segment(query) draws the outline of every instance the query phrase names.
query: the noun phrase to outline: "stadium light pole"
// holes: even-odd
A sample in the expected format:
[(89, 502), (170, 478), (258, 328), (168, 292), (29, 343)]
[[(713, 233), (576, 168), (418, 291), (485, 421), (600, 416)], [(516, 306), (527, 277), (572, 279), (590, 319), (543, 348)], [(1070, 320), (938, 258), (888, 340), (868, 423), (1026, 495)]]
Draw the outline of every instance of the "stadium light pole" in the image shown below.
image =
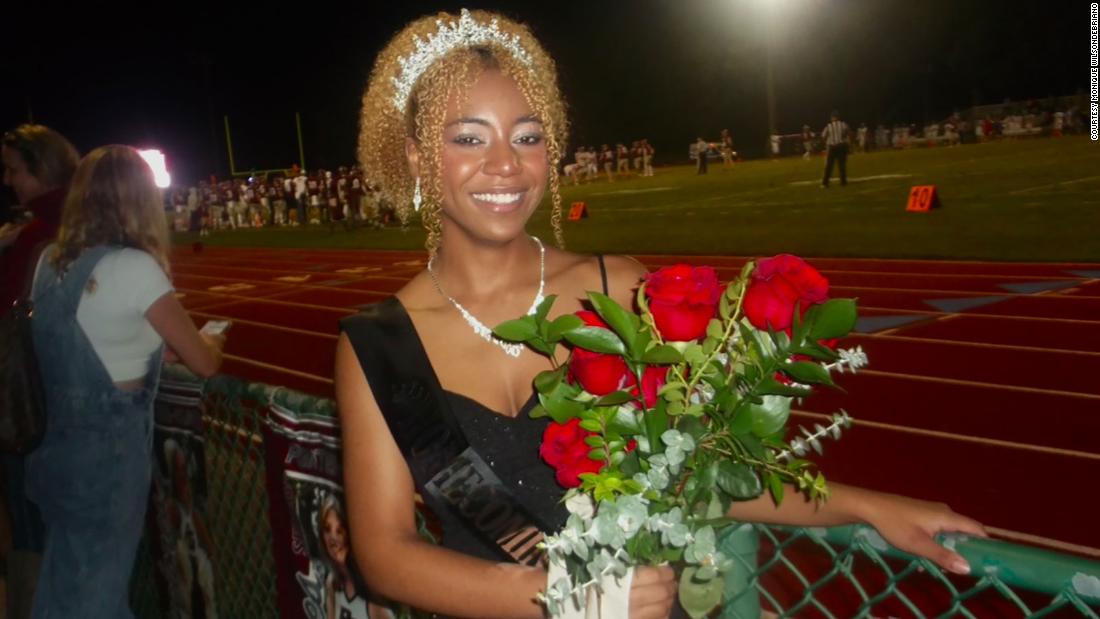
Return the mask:
[(772, 11), (769, 9), (765, 18), (766, 24), (766, 30), (765, 34), (766, 38), (766, 90), (768, 121), (769, 137), (777, 134), (776, 124), (775, 95), (772, 44), (773, 44)]
[(775, 81), (774, 76), (774, 50), (776, 23), (779, 14), (790, 11), (793, 3), (791, 0), (753, 0), (758, 10), (763, 12), (763, 28), (765, 40), (765, 79), (767, 114), (769, 137), (777, 134)]

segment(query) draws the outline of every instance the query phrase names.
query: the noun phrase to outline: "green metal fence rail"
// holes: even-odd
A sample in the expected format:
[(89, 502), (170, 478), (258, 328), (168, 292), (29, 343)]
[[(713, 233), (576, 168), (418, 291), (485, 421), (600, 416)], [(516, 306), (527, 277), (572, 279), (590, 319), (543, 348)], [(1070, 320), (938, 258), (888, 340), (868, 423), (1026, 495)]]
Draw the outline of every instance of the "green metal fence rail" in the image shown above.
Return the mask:
[[(747, 524), (727, 532), (721, 541), (722, 549), (736, 559), (737, 567), (727, 575), (727, 600), (721, 612), (722, 618), (799, 617), (845, 618), (850, 617), (1085, 617), (1100, 619), (1100, 562), (1001, 541), (949, 536), (941, 541), (959, 552), (972, 565), (972, 576), (948, 575), (931, 563), (889, 547), (875, 531), (866, 527), (798, 528)], [(331, 400), (226, 376), (216, 376), (203, 385), (203, 420), (207, 482), (206, 518), (215, 546), (213, 557), (219, 618), (279, 617), (265, 472), (263, 428), (270, 401), (304, 419), (335, 419), (335, 406)], [(133, 609), (144, 619), (161, 616), (162, 603), (157, 597), (150, 543), (143, 542), (131, 587)], [(179, 367), (169, 367), (163, 377), (176, 380), (195, 380)]]

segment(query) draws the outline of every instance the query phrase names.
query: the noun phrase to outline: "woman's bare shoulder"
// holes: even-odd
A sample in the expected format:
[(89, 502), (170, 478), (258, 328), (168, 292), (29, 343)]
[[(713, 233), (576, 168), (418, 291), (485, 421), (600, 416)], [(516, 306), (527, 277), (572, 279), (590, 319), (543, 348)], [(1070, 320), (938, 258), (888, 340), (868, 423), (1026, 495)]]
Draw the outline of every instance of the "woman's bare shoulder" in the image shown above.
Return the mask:
[(427, 271), (421, 271), (414, 276), (399, 289), (394, 294), (409, 313), (417, 312), (428, 307), (438, 305), (439, 297), (432, 283)]
[[(625, 298), (635, 290), (644, 277), (647, 271), (638, 261), (628, 256), (616, 255), (607, 255), (602, 257), (606, 274), (608, 290), (611, 296), (618, 299)], [(582, 254), (567, 252), (559, 252), (561, 267), (558, 274), (562, 281), (581, 282), (585, 290), (600, 290), (602, 286), (599, 256), (591, 254)]]

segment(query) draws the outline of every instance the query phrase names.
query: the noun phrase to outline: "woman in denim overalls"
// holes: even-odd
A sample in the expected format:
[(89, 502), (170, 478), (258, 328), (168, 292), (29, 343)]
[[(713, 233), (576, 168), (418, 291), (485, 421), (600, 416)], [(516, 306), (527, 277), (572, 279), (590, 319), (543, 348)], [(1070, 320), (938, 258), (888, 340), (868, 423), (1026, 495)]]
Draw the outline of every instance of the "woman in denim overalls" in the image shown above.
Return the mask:
[[(195, 372), (209, 376), (217, 370), (224, 338), (200, 335), (175, 297), (165, 277), (168, 237), (160, 195), (148, 165), (130, 147), (112, 146), (97, 149), (81, 160), (65, 205), (58, 242), (43, 252), (35, 279), (33, 329), (35, 345), (46, 390), (47, 431), (41, 446), (27, 458), (28, 497), (38, 504), (46, 524), (45, 548), (32, 616), (38, 619), (132, 617), (127, 600), (127, 587), (143, 524), (151, 473), (152, 411), (165, 343)], [(121, 353), (92, 343), (105, 332), (120, 325), (135, 327), (135, 342), (110, 342), (133, 354), (134, 346), (151, 348), (144, 376), (114, 376), (110, 366)], [(141, 306), (141, 316), (130, 317), (123, 310), (132, 308), (117, 300), (109, 284), (124, 278), (123, 291), (150, 289), (156, 298)], [(77, 315), (82, 302), (99, 303), (101, 324), (83, 324)], [(135, 323), (145, 319), (153, 331)]]

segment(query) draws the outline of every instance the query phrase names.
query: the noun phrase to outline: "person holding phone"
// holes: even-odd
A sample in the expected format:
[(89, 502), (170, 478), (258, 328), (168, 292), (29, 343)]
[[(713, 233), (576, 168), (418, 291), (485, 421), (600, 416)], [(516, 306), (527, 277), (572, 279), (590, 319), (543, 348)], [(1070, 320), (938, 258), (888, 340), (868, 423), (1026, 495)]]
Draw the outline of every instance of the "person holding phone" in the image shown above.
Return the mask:
[(32, 332), (46, 393), (47, 430), (41, 445), (27, 457), (27, 494), (40, 508), (46, 527), (45, 548), (31, 617), (132, 618), (128, 603), (128, 582), (141, 533), (151, 474), (154, 400), (165, 346), (194, 373), (208, 378), (220, 368), (225, 336), (199, 332), (177, 299), (169, 279), (169, 237), (160, 194), (150, 168), (135, 149), (125, 146), (105, 146), (90, 152), (78, 165), (62, 213), (57, 241), (44, 250), (37, 266), (32, 293), (35, 309)]

